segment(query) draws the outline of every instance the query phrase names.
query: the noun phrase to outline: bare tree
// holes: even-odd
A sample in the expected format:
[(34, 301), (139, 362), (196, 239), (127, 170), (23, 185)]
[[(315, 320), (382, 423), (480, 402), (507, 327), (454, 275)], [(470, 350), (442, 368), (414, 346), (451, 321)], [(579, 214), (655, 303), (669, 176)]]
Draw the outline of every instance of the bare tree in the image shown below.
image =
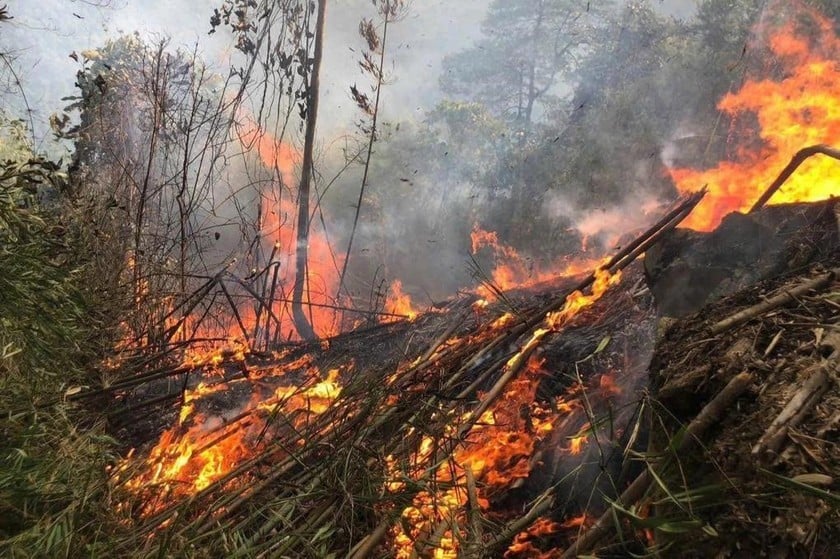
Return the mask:
[[(368, 48), (359, 64), (364, 71), (373, 77), (374, 84), (373, 88), (374, 98), (372, 105), (367, 94), (359, 92), (355, 85), (351, 87), (351, 94), (360, 109), (370, 117), (370, 128), (368, 132), (368, 142), (363, 174), (351, 230), (340, 275), (336, 299), (340, 298), (357, 229), (368, 179), (374, 144), (377, 139), (377, 126), (382, 87), (385, 81), (384, 67), (389, 24), (401, 17), (406, 6), (405, 0), (380, 0), (376, 2), (378, 12), (382, 18), (382, 33), (381, 40), (372, 21), (364, 18), (360, 23), (359, 30), (361, 36), (365, 39)], [(378, 55), (378, 60), (373, 59)]]
[(303, 163), (298, 194), (299, 198), (298, 217), (297, 223), (296, 264), (295, 280), (292, 293), (292, 311), (296, 327), (300, 336), (304, 339), (311, 340), (317, 337), (313, 328), (303, 310), (303, 301), (304, 287), (307, 277), (308, 255), (309, 215), (310, 182), (313, 170), (313, 155), (318, 108), (320, 80), (320, 70), (323, 53), (324, 30), (326, 11), (326, 0), (318, 0), (318, 13), (315, 28), (315, 41), (312, 70), (309, 79), (306, 119), (306, 128), (303, 157)]

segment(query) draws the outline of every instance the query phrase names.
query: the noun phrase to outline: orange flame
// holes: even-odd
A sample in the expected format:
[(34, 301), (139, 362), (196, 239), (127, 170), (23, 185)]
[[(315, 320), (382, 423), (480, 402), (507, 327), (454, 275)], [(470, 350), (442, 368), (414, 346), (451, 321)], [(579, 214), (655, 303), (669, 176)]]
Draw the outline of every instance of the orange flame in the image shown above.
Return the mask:
[[(768, 39), (769, 49), (784, 69), (775, 76), (749, 79), (738, 91), (726, 95), (717, 107), (732, 118), (736, 127), (749, 119), (741, 118), (748, 114), (755, 114), (759, 128), (756, 132), (761, 141), (761, 147), (743, 146), (737, 148), (734, 160), (721, 162), (718, 166), (708, 170), (672, 169), (671, 173), (681, 193), (689, 193), (707, 185), (710, 192), (683, 224), (701, 230), (712, 230), (730, 212), (747, 210), (780, 173), (796, 152), (805, 147), (817, 144), (840, 145), (840, 66), (837, 54), (840, 50), (840, 39), (835, 35), (833, 22), (797, 1), (787, 5), (794, 10), (798, 25), (791, 23), (772, 30)], [(807, 202), (826, 199), (840, 192), (840, 162), (821, 156), (808, 159), (771, 199), (772, 203)], [(785, 4), (777, 2), (772, 11), (781, 12)]]
[[(554, 409), (545, 409), (537, 403), (536, 392), (543, 373), (541, 361), (530, 352), (548, 334), (561, 328), (583, 309), (591, 305), (620, 280), (620, 273), (613, 274), (603, 269), (597, 269), (590, 296), (576, 291), (568, 296), (563, 309), (546, 317), (543, 327), (536, 329), (524, 347), (506, 363), (509, 371), (528, 355), (524, 373), (510, 381), (502, 395), (475, 423), (464, 443), (455, 450), (452, 459), (436, 468), (436, 480), (452, 483), (450, 487), (434, 493), (421, 492), (414, 499), (412, 505), (403, 510), (402, 521), (394, 530), (393, 544), (398, 558), (407, 558), (416, 555), (415, 542), (424, 541), (444, 522), (453, 527), (439, 542), (431, 542), (434, 556), (457, 557), (459, 534), (452, 534), (452, 530), (462, 526), (468, 497), (465, 487), (466, 472), (470, 471), (480, 485), (477, 497), (482, 507), (489, 506), (489, 498), (493, 493), (509, 487), (518, 480), (528, 477), (532, 468), (531, 459), (538, 443), (553, 431), (558, 415), (574, 410), (573, 406), (559, 405)], [(414, 462), (423, 465), (432, 457), (433, 439), (425, 437)], [(586, 435), (572, 441), (573, 449), (576, 444), (578, 453)], [(386, 485), (392, 490), (402, 489), (402, 482), (391, 482)], [(527, 535), (518, 553), (531, 549)], [(507, 319), (505, 315), (495, 322), (503, 324)]]
[[(390, 314), (406, 316), (409, 320), (413, 320), (421, 313), (414, 306), (410, 296), (403, 291), (403, 286), (401, 280), (394, 280), (391, 284), (385, 306), (385, 312)], [(384, 317), (382, 321), (387, 322), (398, 318), (396, 317)]]
[[(280, 180), (272, 184), (274, 190), (261, 194), (260, 230), (269, 245), (265, 249), (271, 251), (274, 261), (279, 265), (273, 311), (281, 324), (274, 324), (282, 337), (297, 334), (292, 319), (290, 298), (296, 275), (295, 262), (297, 243), (296, 225), (297, 207), (297, 191), (295, 169), (301, 157), (296, 147), (277, 139), (251, 122), (239, 133), (240, 142), (247, 148), (255, 148), (264, 167), (275, 171)], [(328, 337), (338, 333), (336, 302), (333, 297), (337, 290), (341, 257), (334, 254), (325, 233), (317, 220), (311, 220), (308, 241), (308, 257), (303, 300), (304, 308), (316, 333), (321, 337)]]
[[(558, 262), (546, 267), (542, 267), (535, 262), (519, 254), (515, 249), (500, 242), (496, 233), (482, 229), (476, 225), (471, 232), (471, 249), (473, 255), (485, 248), (491, 249), (494, 259), (494, 266), (489, 278), (493, 286), (502, 291), (533, 286), (560, 277), (569, 277), (582, 274), (592, 269), (599, 261), (594, 259), (582, 259)], [(488, 286), (482, 285), (474, 290), (483, 299), (495, 300), (496, 294)]]

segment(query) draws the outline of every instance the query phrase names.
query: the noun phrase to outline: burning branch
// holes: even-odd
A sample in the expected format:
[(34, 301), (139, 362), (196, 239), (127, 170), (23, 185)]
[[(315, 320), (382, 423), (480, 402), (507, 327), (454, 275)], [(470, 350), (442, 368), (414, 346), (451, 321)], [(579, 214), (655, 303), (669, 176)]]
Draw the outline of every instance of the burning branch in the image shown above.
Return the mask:
[(840, 150), (834, 148), (826, 145), (816, 145), (805, 148), (796, 153), (789, 163), (783, 170), (778, 177), (758, 199), (750, 209), (749, 213), (755, 212), (761, 209), (805, 160), (819, 153), (840, 161)]

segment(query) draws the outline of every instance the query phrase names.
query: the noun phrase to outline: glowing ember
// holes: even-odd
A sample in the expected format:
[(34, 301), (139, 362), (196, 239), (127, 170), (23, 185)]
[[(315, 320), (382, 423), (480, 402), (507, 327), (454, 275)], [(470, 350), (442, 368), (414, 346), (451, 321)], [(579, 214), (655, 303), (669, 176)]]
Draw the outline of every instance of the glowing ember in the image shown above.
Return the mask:
[[(756, 131), (762, 146), (744, 146), (737, 149), (733, 160), (721, 162), (717, 167), (704, 171), (688, 169), (673, 169), (671, 173), (680, 191), (686, 194), (708, 184), (709, 193), (686, 221), (684, 225), (701, 230), (711, 230), (730, 212), (747, 210), (773, 181), (794, 155), (802, 148), (817, 144), (840, 145), (840, 64), (837, 59), (840, 41), (833, 31), (833, 23), (815, 11), (796, 2), (789, 4), (776, 2), (769, 10), (782, 14), (786, 8), (798, 11), (796, 17), (788, 20), (798, 22), (769, 30), (768, 47), (785, 69), (775, 73), (783, 77), (755, 77), (747, 80), (740, 90), (725, 96), (717, 107), (734, 119), (733, 127), (742, 126), (747, 114), (754, 114), (760, 129)], [(840, 162), (822, 156), (808, 159), (773, 197), (770, 203), (805, 202), (826, 199), (840, 192)]]

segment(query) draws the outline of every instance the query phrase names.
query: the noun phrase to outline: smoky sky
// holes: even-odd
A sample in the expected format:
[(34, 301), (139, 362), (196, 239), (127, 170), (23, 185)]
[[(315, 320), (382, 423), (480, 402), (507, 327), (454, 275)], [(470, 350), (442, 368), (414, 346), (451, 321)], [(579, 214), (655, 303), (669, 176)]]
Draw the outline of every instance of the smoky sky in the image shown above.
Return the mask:
[[(210, 67), (225, 74), (225, 62), (232, 55), (230, 37), (224, 32), (208, 35), (210, 15), (220, 0), (11, 0), (7, 5), (15, 20), (5, 25), (0, 36), (0, 49), (13, 55), (33, 116), (36, 139), (47, 136), (47, 117), (68, 104), (62, 98), (73, 94), (73, 83), (78, 64), (68, 55), (102, 45), (109, 37), (136, 32), (149, 41), (169, 36), (173, 46), (192, 51), (196, 49)], [(391, 26), (388, 48), (387, 69), (390, 83), (383, 92), (382, 107), (384, 118), (396, 120), (419, 118), (441, 98), (438, 82), (442, 59), (447, 55), (469, 47), (480, 36), (480, 25), (491, 0), (467, 0), (460, 2), (445, 0), (414, 0), (405, 18)], [(357, 64), (363, 43), (358, 34), (358, 22), (363, 17), (374, 17), (369, 0), (346, 0), (328, 5), (327, 40), (322, 81), (323, 85), (321, 133), (331, 135), (351, 127), (359, 114), (348, 93), (350, 85), (357, 84), (362, 91), (368, 83)], [(663, 12), (679, 17), (689, 17), (694, 10), (695, 0), (655, 0), (651, 3)], [(22, 99), (7, 95), (3, 105), (19, 116), (24, 116)]]

